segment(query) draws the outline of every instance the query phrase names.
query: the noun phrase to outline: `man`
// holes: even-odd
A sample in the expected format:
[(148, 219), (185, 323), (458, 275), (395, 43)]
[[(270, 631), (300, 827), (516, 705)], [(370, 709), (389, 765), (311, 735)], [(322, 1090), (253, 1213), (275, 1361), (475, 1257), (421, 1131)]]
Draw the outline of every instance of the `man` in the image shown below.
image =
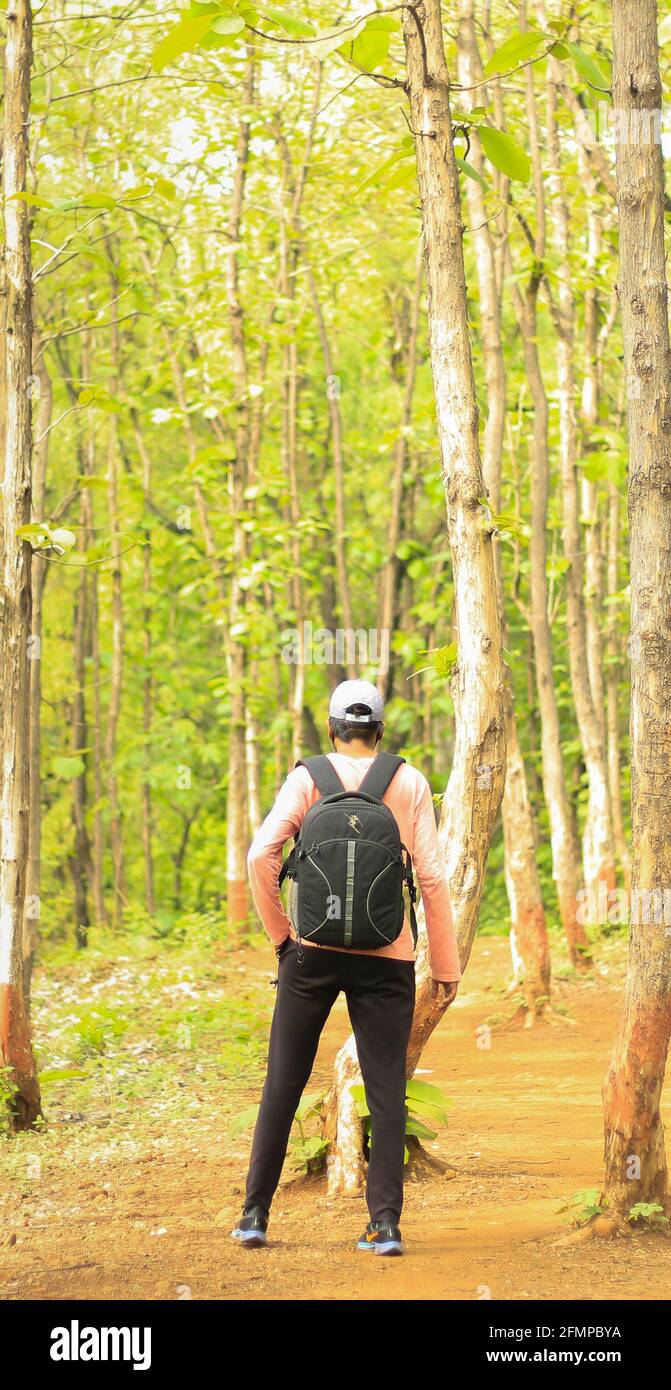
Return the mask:
[[(267, 1073), (254, 1135), (242, 1217), (231, 1236), (250, 1247), (265, 1245), (270, 1206), (280, 1177), (294, 1116), (311, 1072), (323, 1028), (339, 991), (344, 990), (370, 1112), (372, 1137), (366, 1192), (370, 1221), (357, 1247), (392, 1256), (404, 1253), (399, 1224), (402, 1206), (405, 1135), (406, 1058), (415, 1002), (415, 949), (407, 916), (397, 939), (378, 949), (365, 950), (319, 944), (298, 936), (282, 905), (278, 880), (284, 843), (297, 833), (308, 810), (321, 796), (307, 769), (300, 765), (289, 774), (249, 850), (248, 864), (253, 900), (279, 959), (277, 993), (270, 1035)], [(422, 893), (434, 994), (441, 992), (448, 1005), (454, 1000), (461, 975), (448, 890), (442, 869), (431, 790), (423, 774), (405, 762), (397, 769), (382, 799), (396, 820), (402, 841), (412, 857)], [(328, 730), (334, 751), (327, 755), (346, 791), (357, 791), (373, 762), (384, 730), (382, 698), (369, 682), (352, 680), (339, 684), (330, 700)]]

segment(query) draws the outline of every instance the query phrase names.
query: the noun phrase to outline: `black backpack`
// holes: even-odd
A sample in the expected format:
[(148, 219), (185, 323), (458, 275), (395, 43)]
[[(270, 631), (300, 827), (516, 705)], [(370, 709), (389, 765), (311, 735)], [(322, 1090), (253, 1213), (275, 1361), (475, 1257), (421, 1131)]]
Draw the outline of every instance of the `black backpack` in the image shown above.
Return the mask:
[(357, 791), (346, 791), (328, 756), (319, 755), (300, 761), (295, 765), (306, 767), (322, 797), (307, 812), (290, 853), (280, 871), (279, 884), (288, 876), (296, 881), (295, 926), (300, 954), (301, 937), (328, 946), (370, 950), (381, 948), (395, 941), (403, 927), (403, 883), (407, 885), (410, 901), (410, 920), (415, 948), (417, 944), (416, 895), (410, 854), (401, 840), (398, 823), (381, 799), (404, 758), (380, 751)]

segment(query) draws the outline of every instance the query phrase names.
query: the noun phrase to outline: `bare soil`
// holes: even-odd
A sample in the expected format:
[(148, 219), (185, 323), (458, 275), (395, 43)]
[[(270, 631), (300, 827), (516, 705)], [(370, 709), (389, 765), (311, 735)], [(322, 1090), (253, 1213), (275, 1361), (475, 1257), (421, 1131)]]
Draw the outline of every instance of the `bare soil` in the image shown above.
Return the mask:
[[(563, 1245), (556, 1242), (570, 1230), (567, 1214), (558, 1210), (575, 1191), (599, 1187), (602, 1169), (601, 1083), (617, 1021), (622, 982), (621, 957), (611, 960), (592, 981), (570, 979), (555, 986), (557, 1010), (548, 1021), (525, 1030), (499, 983), (508, 973), (507, 944), (498, 937), (478, 941), (457, 1004), (448, 1012), (422, 1058), (423, 1073), (452, 1097), (451, 1120), (431, 1149), (452, 1165), (447, 1175), (407, 1182), (402, 1228), (408, 1254), (390, 1261), (356, 1251), (355, 1242), (368, 1219), (363, 1199), (327, 1201), (324, 1176), (294, 1179), (287, 1165), (273, 1208), (266, 1250), (240, 1250), (228, 1237), (241, 1205), (251, 1134), (227, 1141), (216, 1115), (197, 1116), (165, 1153), (150, 1149), (130, 1160), (119, 1157), (91, 1171), (42, 1173), (37, 1196), (5, 1197), (0, 1245), (0, 1297), (7, 1299), (168, 1299), (282, 1300), (429, 1299), (433, 1300), (668, 1299), (671, 1292), (671, 1239), (655, 1232)], [(310, 1091), (327, 1084), (333, 1057), (349, 1030), (344, 1002), (338, 1001), (323, 1036)], [(241, 950), (234, 959), (236, 969), (253, 955)], [(490, 1021), (490, 1047), (481, 1028)]]

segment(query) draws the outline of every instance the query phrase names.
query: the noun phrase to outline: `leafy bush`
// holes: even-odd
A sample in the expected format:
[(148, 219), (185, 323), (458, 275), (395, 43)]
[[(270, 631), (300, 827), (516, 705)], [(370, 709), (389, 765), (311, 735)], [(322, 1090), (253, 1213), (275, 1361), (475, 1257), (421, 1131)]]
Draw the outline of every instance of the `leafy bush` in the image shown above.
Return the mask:
[[(447, 1124), (450, 1101), (438, 1086), (413, 1078), (406, 1083), (406, 1137), (430, 1140), (436, 1139), (437, 1131), (430, 1128), (426, 1121), (440, 1126)], [(363, 1084), (355, 1083), (350, 1086), (350, 1092), (356, 1104), (357, 1112), (363, 1120), (367, 1146), (369, 1150), (372, 1142), (370, 1115)], [(406, 1145), (404, 1152), (404, 1163), (409, 1160), (409, 1152)]]

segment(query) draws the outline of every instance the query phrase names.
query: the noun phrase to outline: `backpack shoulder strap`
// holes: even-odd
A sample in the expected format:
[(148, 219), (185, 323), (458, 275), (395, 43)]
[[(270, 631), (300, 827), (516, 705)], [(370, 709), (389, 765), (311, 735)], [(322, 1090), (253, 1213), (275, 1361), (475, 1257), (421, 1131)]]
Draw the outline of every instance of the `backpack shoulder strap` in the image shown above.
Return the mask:
[(326, 796), (339, 793), (345, 790), (342, 782), (328, 756), (324, 754), (319, 754), (305, 759), (301, 759), (294, 765), (305, 767), (322, 796)]
[(405, 762), (404, 758), (381, 750), (374, 758), (370, 768), (357, 791), (371, 795), (381, 800), (399, 767)]

